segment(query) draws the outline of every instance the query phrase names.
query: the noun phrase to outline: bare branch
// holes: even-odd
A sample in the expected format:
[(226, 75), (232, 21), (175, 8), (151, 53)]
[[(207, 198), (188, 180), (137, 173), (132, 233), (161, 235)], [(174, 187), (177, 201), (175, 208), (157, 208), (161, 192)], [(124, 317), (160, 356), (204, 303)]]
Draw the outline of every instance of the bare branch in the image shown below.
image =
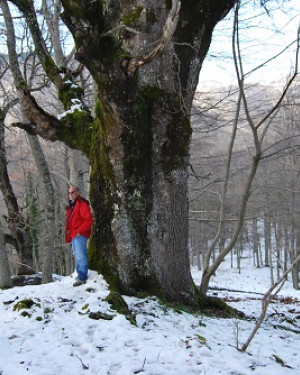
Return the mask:
[[(259, 318), (256, 323), (254, 328), (246, 342), (242, 347), (241, 351), (246, 351), (248, 347), (262, 323), (265, 317), (269, 303), (270, 303), (271, 294), (279, 285), (280, 290), (282, 286), (286, 280), (287, 275), (288, 275), (296, 264), (300, 259), (300, 254), (299, 254), (292, 263), (291, 265), (284, 273), (277, 282), (272, 285), (269, 289), (264, 296), (262, 300), (262, 310)], [(275, 296), (278, 292), (278, 290), (275, 294)]]
[(256, 130), (257, 129), (276, 111), (286, 95), (287, 92), (292, 84), (299, 73), (298, 70), (299, 58), (300, 40), (299, 35), (300, 37), (300, 24), (298, 27), (297, 48), (296, 47), (295, 63), (295, 67), (294, 72), (292, 76), (287, 83), (280, 97), (275, 105), (256, 126)]
[(176, 29), (178, 22), (180, 9), (181, 7), (181, 1), (179, 0), (173, 0), (171, 10), (170, 10), (165, 23), (164, 28), (163, 26), (162, 36), (157, 47), (152, 50), (149, 54), (143, 56), (142, 59), (142, 63), (139, 64), (141, 65), (147, 63), (164, 50), (169, 42), (170, 42)]
[(53, 116), (46, 113), (43, 109), (39, 107), (35, 99), (31, 94), (24, 80), (19, 67), (16, 50), (16, 40), (14, 28), (9, 8), (6, 0), (0, 0), (0, 4), (2, 9), (7, 29), (7, 44), (9, 57), (10, 67), (21, 104), (26, 115), (29, 120), (40, 127), (47, 134), (47, 138), (52, 140), (57, 139), (55, 133), (57, 128), (61, 127), (61, 123)]
[[(181, 0), (173, 0), (171, 9), (168, 14), (167, 18), (162, 31), (162, 35), (159, 41), (157, 46), (149, 53), (144, 55), (131, 58), (125, 58), (121, 63), (122, 69), (126, 71), (126, 76), (133, 76), (138, 67), (150, 62), (152, 60), (160, 53), (164, 51), (166, 47), (170, 42), (176, 29), (178, 22), (179, 18), (179, 14), (181, 6)], [(129, 30), (136, 33), (133, 29)], [(122, 24), (119, 28), (123, 27)]]
[(142, 34), (140, 32), (130, 27), (129, 27), (122, 23), (116, 27), (104, 33), (102, 33), (100, 37), (103, 38), (108, 36), (111, 35), (117, 34), (124, 30), (128, 31), (129, 32), (138, 35)]
[(42, 64), (45, 71), (48, 76), (55, 84), (59, 89), (63, 84), (62, 78), (60, 74), (60, 69), (56, 65), (52, 58), (48, 52), (43, 36), (38, 24), (34, 7), (33, 1), (31, 0), (26, 1), (16, 0), (11, 0), (25, 16), (28, 25), (33, 39), (35, 44), (36, 51)]

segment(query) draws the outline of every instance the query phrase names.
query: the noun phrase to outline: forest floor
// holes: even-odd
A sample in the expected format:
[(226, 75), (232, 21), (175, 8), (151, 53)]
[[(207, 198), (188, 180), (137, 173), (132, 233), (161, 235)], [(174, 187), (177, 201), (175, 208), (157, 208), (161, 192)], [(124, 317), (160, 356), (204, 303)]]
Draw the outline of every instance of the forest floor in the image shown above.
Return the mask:
[[(155, 298), (144, 298), (124, 297), (129, 308), (136, 318), (136, 325), (132, 324), (125, 316), (114, 311), (105, 299), (109, 293), (108, 287), (102, 276), (91, 270), (87, 284), (73, 288), (74, 275), (63, 277), (56, 276), (53, 283), (42, 285), (17, 286), (8, 290), (0, 290), (0, 375), (21, 375), (25, 374), (38, 375), (132, 375), (136, 374), (151, 375), (218, 375), (289, 375), (300, 375), (299, 337), (300, 329), (300, 309), (299, 292), (294, 290), (289, 279), (278, 295), (273, 297), (262, 324), (246, 352), (238, 350), (248, 338), (261, 312), (261, 302), (264, 294), (270, 286), (269, 270), (265, 268), (255, 269), (244, 260), (241, 274), (225, 261), (212, 280), (210, 294), (222, 298), (232, 306), (245, 313), (249, 319), (218, 319), (199, 314), (192, 314), (167, 307)], [(201, 272), (193, 267), (192, 274), (196, 283), (200, 282)]]

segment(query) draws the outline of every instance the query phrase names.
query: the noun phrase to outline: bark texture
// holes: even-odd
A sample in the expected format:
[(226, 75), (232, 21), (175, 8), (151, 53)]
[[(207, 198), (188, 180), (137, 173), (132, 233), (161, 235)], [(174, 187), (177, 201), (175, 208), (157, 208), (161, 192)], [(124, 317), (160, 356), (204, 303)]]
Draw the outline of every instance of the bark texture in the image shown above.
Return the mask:
[(44, 218), (41, 219), (44, 220), (43, 247), (43, 259), (42, 264), (43, 278), (43, 283), (47, 283), (52, 281), (53, 260), (53, 256), (55, 241), (56, 220), (55, 209), (55, 196), (50, 171), (41, 146), (37, 136), (29, 135), (27, 137), (38, 170), (43, 184), (45, 200)]
[(12, 286), (12, 283), (10, 275), (9, 263), (7, 253), (6, 251), (6, 247), (2, 224), (0, 219), (0, 288), (7, 288)]

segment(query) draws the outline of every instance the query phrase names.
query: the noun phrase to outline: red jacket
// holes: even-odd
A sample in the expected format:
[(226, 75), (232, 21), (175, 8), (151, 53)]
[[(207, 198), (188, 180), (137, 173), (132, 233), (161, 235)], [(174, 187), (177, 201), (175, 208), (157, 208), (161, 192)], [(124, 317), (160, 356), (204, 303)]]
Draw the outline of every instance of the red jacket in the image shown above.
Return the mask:
[(71, 204), (67, 205), (66, 216), (65, 239), (67, 243), (70, 243), (75, 236), (79, 234), (88, 238), (90, 237), (92, 224), (93, 224), (93, 220), (89, 204), (90, 203), (79, 195), (75, 202), (73, 210)]

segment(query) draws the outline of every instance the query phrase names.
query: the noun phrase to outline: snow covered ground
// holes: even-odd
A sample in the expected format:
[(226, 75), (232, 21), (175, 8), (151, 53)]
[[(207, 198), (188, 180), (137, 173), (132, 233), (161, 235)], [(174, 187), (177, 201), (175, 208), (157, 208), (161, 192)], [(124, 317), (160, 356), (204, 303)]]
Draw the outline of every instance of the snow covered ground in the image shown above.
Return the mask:
[[(125, 297), (127, 303), (136, 315), (137, 326), (132, 325), (123, 315), (115, 313), (104, 299), (109, 293), (108, 287), (102, 277), (91, 270), (87, 284), (73, 288), (74, 275), (67, 277), (57, 277), (55, 282), (45, 285), (17, 287), (0, 291), (0, 375), (87, 375), (91, 374), (104, 375), (131, 375), (135, 374), (154, 375), (218, 374), (227, 375), (296, 375), (300, 374), (299, 340), (300, 322), (300, 311), (299, 292), (293, 290), (288, 280), (275, 302), (270, 304), (265, 321), (254, 338), (246, 353), (237, 350), (247, 339), (254, 326), (254, 320), (221, 319), (210, 318), (199, 314), (181, 313), (165, 307), (154, 298), (141, 299)], [(253, 317), (260, 315), (262, 294), (269, 288), (268, 268), (255, 269), (245, 263), (241, 275), (225, 262), (210, 286), (216, 288), (210, 291), (227, 300), (233, 306)], [(29, 309), (13, 310), (18, 301), (30, 298), (34, 303)], [(111, 320), (91, 319), (89, 313), (102, 313), (108, 315)], [(192, 273), (196, 283), (200, 280), (200, 272), (193, 268)]]

